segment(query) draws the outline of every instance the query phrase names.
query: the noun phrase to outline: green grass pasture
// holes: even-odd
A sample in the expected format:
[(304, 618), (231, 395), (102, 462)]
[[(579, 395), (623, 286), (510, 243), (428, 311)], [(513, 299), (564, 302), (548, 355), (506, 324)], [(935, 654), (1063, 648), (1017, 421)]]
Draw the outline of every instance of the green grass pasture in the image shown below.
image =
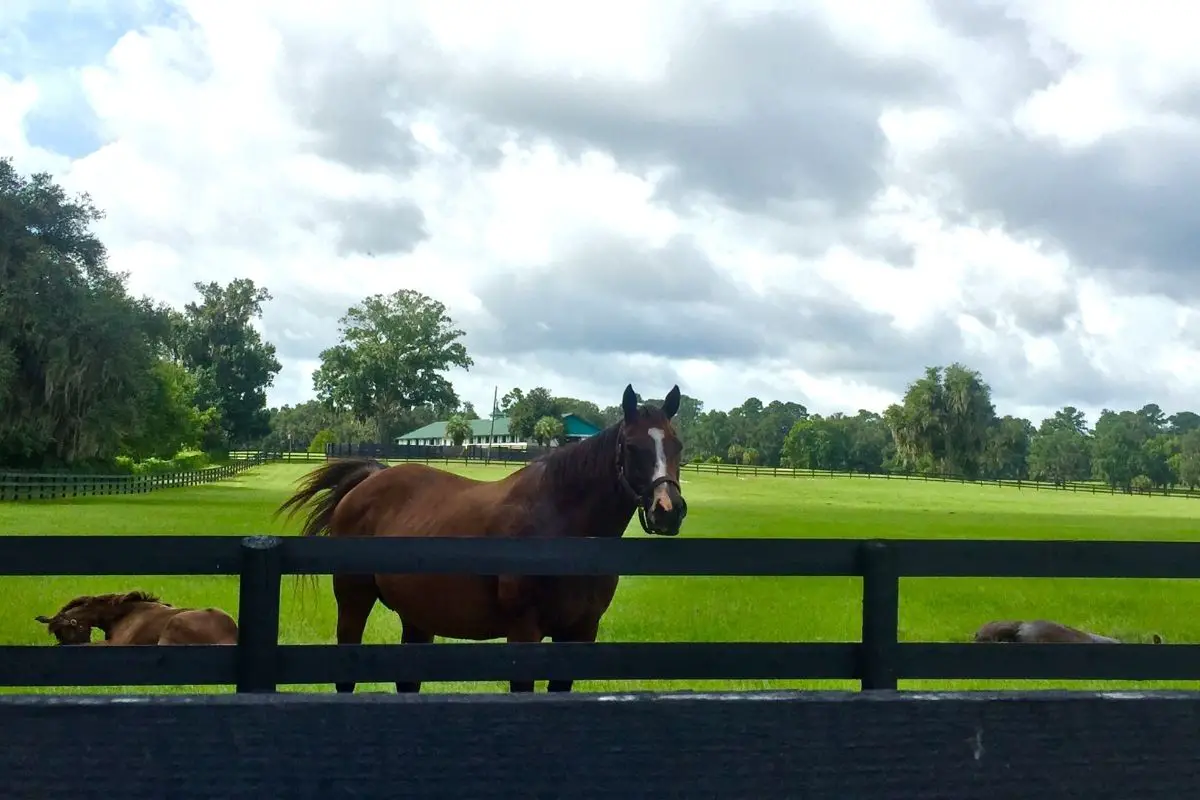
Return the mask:
[[(683, 479), (690, 510), (683, 536), (958, 538), (1194, 540), (1200, 538), (1200, 500), (1044, 492), (955, 483), (755, 477), (688, 473)], [(717, 578), (625, 577), (601, 629), (601, 641), (856, 641), (859, 637), (861, 580), (854, 578)], [(1200, 642), (1200, 582), (1159, 580), (978, 579), (904, 579), (901, 587), (900, 638), (907, 641), (967, 641), (980, 624), (994, 618), (1047, 618), (1124, 638), (1160, 633), (1170, 642)], [(298, 524), (272, 520), (273, 511), (311, 465), (269, 465), (219, 483), (127, 497), (90, 498), (0, 505), (0, 534), (295, 534)], [(49, 645), (52, 641), (33, 616), (52, 612), (74, 595), (145, 589), (176, 605), (216, 605), (237, 614), (236, 577), (112, 577), (0, 578), (0, 643)], [(281, 638), (286, 643), (334, 643), (335, 608), (327, 575), (315, 589), (286, 578), (282, 593)], [(576, 683), (578, 690), (673, 689), (855, 688), (852, 681), (587, 682)], [(1131, 684), (1118, 682), (904, 681), (901, 688), (980, 688), (1119, 687)], [(396, 618), (378, 605), (367, 628), (366, 643), (391, 643), (400, 639)], [(503, 684), (425, 684), (428, 691), (499, 690)], [(511, 468), (503, 466), (450, 468), (483, 478), (498, 478)], [(201, 687), (151, 687), (132, 691), (212, 691)], [(360, 690), (393, 690), (389, 684), (360, 684)], [(332, 691), (332, 684), (287, 689)], [(1155, 688), (1200, 686), (1162, 681)], [(643, 535), (634, 520), (628, 535)], [(122, 687), (67, 691), (123, 691)]]

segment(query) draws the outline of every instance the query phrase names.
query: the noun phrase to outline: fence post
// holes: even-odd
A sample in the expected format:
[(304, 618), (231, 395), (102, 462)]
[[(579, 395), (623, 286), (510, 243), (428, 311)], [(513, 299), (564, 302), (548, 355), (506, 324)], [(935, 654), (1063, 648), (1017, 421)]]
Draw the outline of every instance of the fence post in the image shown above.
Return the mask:
[(899, 580), (892, 548), (884, 540), (870, 540), (862, 543), (859, 550), (863, 581), (862, 610), (862, 626), (859, 669), (862, 690), (897, 689), (896, 661), (898, 636)]
[(281, 539), (275, 536), (250, 536), (241, 541), (241, 568), (239, 593), (237, 663), (237, 692), (276, 692), (276, 686), (281, 582), (282, 578)]

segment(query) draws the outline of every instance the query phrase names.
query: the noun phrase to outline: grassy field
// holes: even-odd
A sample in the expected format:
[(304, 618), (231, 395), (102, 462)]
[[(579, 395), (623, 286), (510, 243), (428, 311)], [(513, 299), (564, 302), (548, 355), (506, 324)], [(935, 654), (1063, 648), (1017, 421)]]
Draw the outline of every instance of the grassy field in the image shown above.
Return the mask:
[[(1200, 540), (1200, 500), (1072, 494), (957, 484), (697, 475), (686, 475), (684, 486), (690, 509), (683, 536), (1013, 538)], [(626, 577), (601, 628), (601, 641), (857, 641), (860, 621), (860, 580), (848, 578), (682, 578)], [(1157, 631), (1170, 642), (1200, 641), (1200, 581), (1136, 580), (904, 579), (901, 590), (900, 638), (909, 641), (967, 641), (978, 626), (989, 619), (1045, 617), (1118, 637), (1140, 637)], [(311, 465), (271, 465), (216, 484), (125, 498), (97, 498), (0, 505), (0, 534), (212, 534), (295, 533), (298, 524), (272, 520), (272, 512)], [(176, 605), (217, 605), (237, 614), (237, 579), (221, 577), (74, 577), (66, 578), (0, 578), (0, 644), (49, 645), (52, 641), (33, 616), (52, 612), (75, 594), (145, 589)], [(286, 643), (334, 643), (335, 608), (326, 576), (315, 594), (287, 578), (282, 593), (281, 638)], [(706, 682), (579, 682), (579, 691), (643, 688), (855, 688), (850, 681), (714, 681)], [(901, 688), (1110, 687), (1129, 685), (1113, 682), (904, 681)], [(400, 628), (394, 616), (378, 605), (367, 628), (366, 643), (398, 642)], [(430, 691), (504, 688), (499, 684), (425, 684)], [(509, 467), (453, 468), (478, 477), (499, 478)], [(154, 687), (132, 691), (212, 691), (198, 687)], [(393, 690), (389, 684), (360, 684), (360, 690)], [(288, 689), (332, 691), (331, 684)], [(643, 535), (635, 520), (628, 535)], [(1190, 686), (1162, 681), (1157, 688)]]

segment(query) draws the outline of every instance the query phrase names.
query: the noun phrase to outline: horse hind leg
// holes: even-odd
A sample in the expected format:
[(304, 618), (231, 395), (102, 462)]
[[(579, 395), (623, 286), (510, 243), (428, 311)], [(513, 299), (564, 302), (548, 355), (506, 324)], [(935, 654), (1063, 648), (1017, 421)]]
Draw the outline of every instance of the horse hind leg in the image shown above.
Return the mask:
[[(402, 620), (401, 644), (429, 644), (433, 642), (434, 636), (409, 624)], [(396, 693), (419, 693), (421, 685), (421, 681), (396, 681)]]
[[(341, 575), (333, 575), (333, 587), (337, 608), (337, 627), (336, 632), (338, 644), (361, 644), (368, 618), (378, 598), (378, 593), (372, 576)], [(355, 682), (335, 682), (336, 693), (354, 693)]]

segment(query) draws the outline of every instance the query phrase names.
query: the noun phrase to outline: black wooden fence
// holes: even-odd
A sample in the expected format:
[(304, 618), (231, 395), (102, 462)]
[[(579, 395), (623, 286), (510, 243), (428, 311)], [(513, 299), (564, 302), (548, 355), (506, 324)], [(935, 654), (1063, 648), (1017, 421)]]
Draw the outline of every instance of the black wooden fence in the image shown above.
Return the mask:
[[(391, 797), (956, 797), (1190, 797), (1199, 780), (1200, 693), (1003, 693), (918, 694), (889, 692), (904, 678), (1200, 680), (1200, 645), (998, 645), (897, 642), (900, 577), (1200, 578), (1200, 543), (1042, 541), (722, 539), (526, 540), (25, 536), (0, 538), (0, 575), (241, 575), (238, 647), (0, 647), (0, 684), (14, 686), (189, 684), (235, 684), (241, 696), (111, 699), (0, 697), (0, 770), (13, 797)], [(278, 637), (281, 576), (335, 571), (563, 575), (862, 576), (862, 641), (834, 643), (701, 643), (280, 645)], [(453, 695), (332, 697), (273, 694), (281, 683), (550, 679), (855, 678), (862, 693), (784, 693), (531, 696)]]
[(388, 461), (472, 461), (510, 463), (516, 464), (525, 463), (547, 452), (549, 448), (532, 445), (525, 445), (519, 448), (514, 447), (465, 444), (461, 446), (445, 445), (428, 445), (360, 442), (356, 443), (331, 443), (326, 445), (324, 458), (372, 458)]
[(276, 459), (273, 455), (261, 453), (246, 453), (243, 457), (225, 464), (198, 469), (138, 474), (95, 474), (62, 472), (0, 471), (0, 501), (42, 500), (89, 496), (139, 494), (167, 488), (177, 488), (205, 484), (234, 477), (248, 469)]
[[(418, 681), (707, 679), (858, 679), (864, 689), (893, 689), (899, 679), (1125, 679), (1200, 680), (1200, 645), (1027, 645), (1003, 647), (966, 643), (898, 642), (900, 577), (1027, 577), (1200, 578), (1200, 542), (778, 539), (713, 538), (668, 540), (645, 537), (612, 540), (567, 538), (537, 540), (187, 536), (18, 536), (0, 538), (0, 575), (241, 575), (238, 648), (106, 648), (0, 647), (0, 686), (195, 684), (230, 685), (246, 692), (274, 691), (279, 684), (414, 680)], [(680, 643), (344, 645), (278, 644), (279, 598), (284, 574), (407, 572), (560, 575), (614, 574), (672, 576), (860, 576), (863, 580), (861, 641), (827, 643)]]

